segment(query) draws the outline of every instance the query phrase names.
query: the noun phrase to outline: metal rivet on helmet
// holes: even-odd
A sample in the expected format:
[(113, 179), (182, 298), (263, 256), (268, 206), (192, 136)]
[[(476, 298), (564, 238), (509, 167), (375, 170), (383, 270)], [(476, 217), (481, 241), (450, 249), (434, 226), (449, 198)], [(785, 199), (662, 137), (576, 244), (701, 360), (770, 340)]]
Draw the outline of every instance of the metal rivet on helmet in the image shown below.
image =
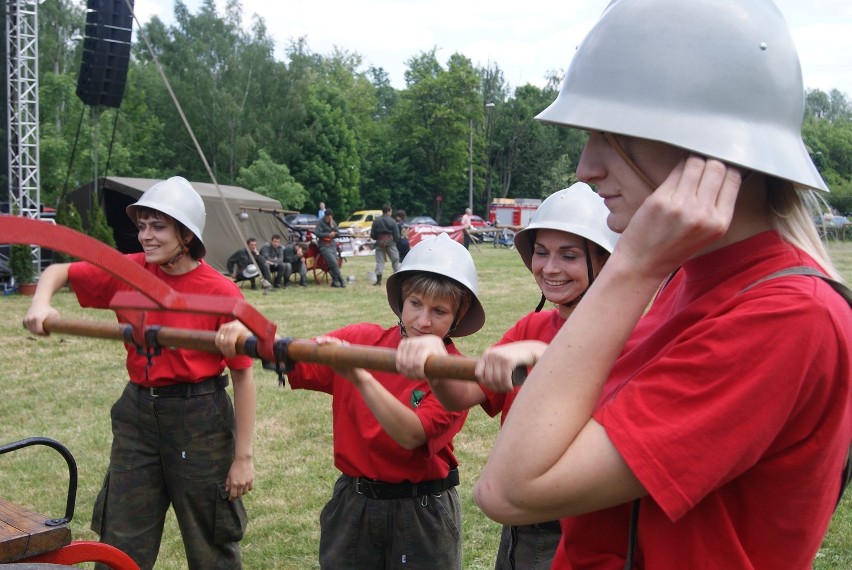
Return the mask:
[(401, 317), (401, 283), (400, 279), (411, 273), (427, 272), (452, 279), (468, 290), (472, 296), (470, 306), (464, 316), (457, 322), (454, 330), (448, 336), (459, 337), (473, 334), (483, 326), (485, 321), (485, 312), (478, 298), (478, 279), (475, 265), (469, 251), (445, 233), (441, 233), (435, 238), (423, 240), (413, 247), (406, 256), (399, 269), (388, 278), (386, 288), (389, 305), (396, 315)]
[(200, 247), (199, 257), (204, 257), (206, 251), (202, 236), (205, 225), (206, 212), (203, 200), (186, 179), (179, 176), (175, 176), (155, 184), (145, 191), (138, 201), (126, 207), (127, 215), (135, 222), (136, 218), (135, 211), (137, 207), (146, 207), (163, 213), (182, 223), (185, 227), (193, 233)]
[(614, 0), (575, 52), (557, 99), (536, 117), (543, 121), (593, 131), (603, 131), (662, 142), (818, 190), (829, 191), (809, 155), (800, 135), (804, 111), (804, 92), (801, 70), (795, 46), (783, 16), (770, 0), (685, 1), (681, 0)]

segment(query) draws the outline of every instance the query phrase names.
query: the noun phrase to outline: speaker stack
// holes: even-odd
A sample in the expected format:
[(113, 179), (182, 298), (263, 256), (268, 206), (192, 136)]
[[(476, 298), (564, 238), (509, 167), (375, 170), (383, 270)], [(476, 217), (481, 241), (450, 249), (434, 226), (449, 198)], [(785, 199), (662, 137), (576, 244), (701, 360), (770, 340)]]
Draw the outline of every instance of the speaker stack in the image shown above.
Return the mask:
[(130, 55), (132, 27), (132, 9), (133, 1), (117, 0), (88, 0), (82, 60), (76, 93), (85, 105), (119, 108), (124, 93)]

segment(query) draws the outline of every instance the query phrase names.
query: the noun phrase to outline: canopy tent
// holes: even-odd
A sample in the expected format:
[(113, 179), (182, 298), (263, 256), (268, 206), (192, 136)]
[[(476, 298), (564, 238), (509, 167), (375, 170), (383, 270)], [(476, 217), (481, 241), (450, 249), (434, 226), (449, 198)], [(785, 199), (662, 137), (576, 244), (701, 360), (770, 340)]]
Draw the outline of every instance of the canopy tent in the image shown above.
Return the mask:
[[(209, 183), (191, 182), (193, 187), (203, 199), (206, 212), (206, 221), (202, 238), (207, 250), (206, 261), (215, 269), (225, 273), (227, 257), (244, 245), (247, 237), (255, 237), (261, 246), (274, 233), (281, 234), (283, 242), (288, 240), (289, 231), (280, 218), (287, 213), (278, 201), (241, 187), (220, 185), (221, 196), (215, 185)], [(98, 186), (108, 223), (113, 230), (118, 250), (124, 253), (143, 251), (136, 237), (136, 228), (125, 212), (127, 206), (137, 201), (142, 193), (160, 180), (150, 179), (115, 177), (105, 177), (98, 180)], [(69, 197), (86, 221), (89, 217), (93, 196), (94, 183), (90, 182), (69, 193)], [(240, 212), (245, 212), (247, 216), (241, 219)]]

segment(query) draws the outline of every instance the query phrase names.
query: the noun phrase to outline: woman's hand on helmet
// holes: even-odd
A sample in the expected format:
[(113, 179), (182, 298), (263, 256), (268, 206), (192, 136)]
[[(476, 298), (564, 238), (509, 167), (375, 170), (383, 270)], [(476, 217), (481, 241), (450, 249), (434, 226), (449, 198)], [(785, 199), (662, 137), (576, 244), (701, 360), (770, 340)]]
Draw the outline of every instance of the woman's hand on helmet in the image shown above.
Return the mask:
[(724, 235), (731, 224), (742, 177), (740, 169), (717, 160), (691, 154), (680, 161), (661, 185), (643, 203), (636, 212), (615, 248), (622, 260), (627, 259), (634, 269), (642, 274), (663, 279), (692, 256)]
[(435, 335), (423, 335), (416, 337), (404, 338), (397, 349), (396, 354), (396, 366), (399, 373), (413, 379), (426, 379), (425, 366), (426, 362), (430, 356), (437, 355), (443, 356), (448, 354), (443, 340)]
[(510, 343), (489, 348), (484, 353), (477, 363), (475, 374), (477, 379), (482, 386), (494, 392), (508, 392), (514, 390), (513, 379), (513, 371), (520, 366), (530, 367), (534, 365), (547, 348), (547, 344), (540, 341), (530, 340)]

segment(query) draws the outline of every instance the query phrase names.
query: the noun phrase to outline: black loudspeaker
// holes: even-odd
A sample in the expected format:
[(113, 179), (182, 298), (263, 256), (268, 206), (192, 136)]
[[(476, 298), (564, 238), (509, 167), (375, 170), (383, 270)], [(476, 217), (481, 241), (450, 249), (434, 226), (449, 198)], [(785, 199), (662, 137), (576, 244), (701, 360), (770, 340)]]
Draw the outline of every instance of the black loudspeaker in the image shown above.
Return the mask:
[(124, 93), (130, 54), (132, 26), (132, 9), (133, 1), (119, 0), (88, 0), (82, 60), (77, 86), (76, 94), (86, 105), (119, 108)]

